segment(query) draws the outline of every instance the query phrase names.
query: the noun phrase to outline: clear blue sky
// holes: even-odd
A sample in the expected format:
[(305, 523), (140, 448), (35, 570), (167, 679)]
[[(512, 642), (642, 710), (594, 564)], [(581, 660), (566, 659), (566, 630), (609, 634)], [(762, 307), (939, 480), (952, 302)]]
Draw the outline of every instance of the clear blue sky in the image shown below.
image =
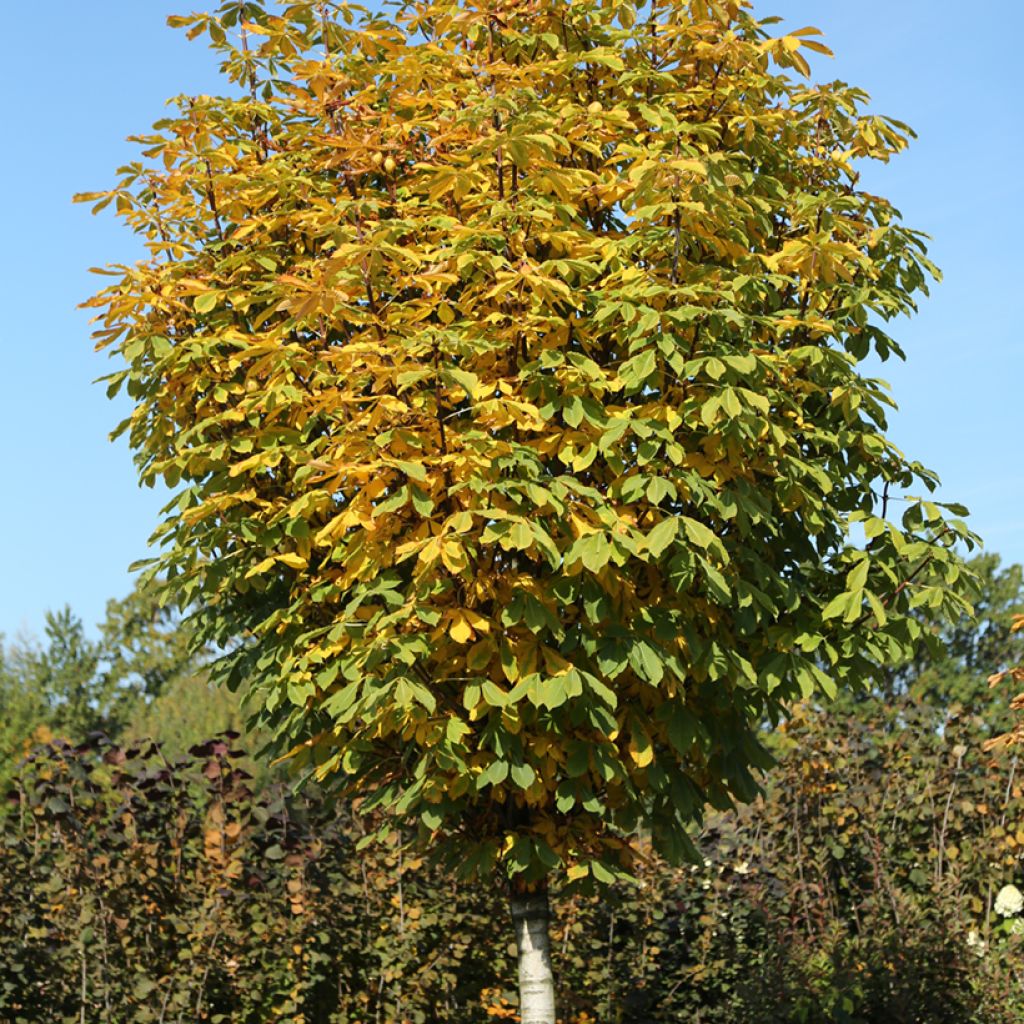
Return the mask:
[[(104, 188), (135, 151), (124, 140), (161, 116), (165, 99), (177, 94), (215, 91), (218, 78), (211, 53), (164, 26), (165, 15), (190, 9), (171, 0), (104, 0), (90, 5), (54, 0), (43, 23), (25, 7), (7, 17), (10, 41), (0, 71), (6, 103), (0, 193), (6, 198), (0, 272), (0, 343), (4, 372), (0, 423), (5, 469), (0, 509), (0, 633), (41, 630), (44, 611), (68, 603), (91, 625), (101, 618), (106, 600), (129, 591), (128, 563), (146, 555), (146, 540), (156, 521), (160, 495), (138, 489), (127, 446), (106, 441), (108, 430), (128, 412), (126, 403), (109, 403), (93, 379), (108, 371), (108, 360), (92, 352), (86, 315), (75, 307), (100, 281), (86, 271), (93, 264), (132, 260), (140, 250), (110, 214), (94, 217), (69, 201), (73, 192)], [(1006, 561), (1024, 561), (1024, 461), (1019, 453), (1024, 424), (1024, 354), (1014, 301), (1024, 274), (1024, 206), (1017, 197), (1024, 147), (1017, 74), (1024, 7), (1018, 0), (991, 0), (962, 9), (928, 0), (754, 0), (759, 14), (781, 14), (792, 27), (815, 24), (838, 57), (814, 62), (816, 79), (843, 78), (872, 92), (875, 110), (912, 123), (921, 137), (910, 152), (872, 176), (871, 187), (893, 199), (911, 225), (934, 235), (932, 254), (947, 276), (917, 317), (897, 329), (909, 357), (906, 365), (886, 364), (880, 374), (891, 381), (902, 410), (892, 424), (895, 441), (943, 476), (943, 497), (970, 505), (973, 526)]]

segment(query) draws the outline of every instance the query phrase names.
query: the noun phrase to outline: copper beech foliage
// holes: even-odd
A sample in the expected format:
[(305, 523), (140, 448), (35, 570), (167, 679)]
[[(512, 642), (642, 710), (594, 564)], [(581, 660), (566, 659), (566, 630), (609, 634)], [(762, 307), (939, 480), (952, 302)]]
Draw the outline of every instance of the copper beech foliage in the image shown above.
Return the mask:
[[(507, 912), (497, 886), (453, 886), (444, 875), (391, 842), (357, 854), (361, 822), (314, 785), (293, 798), (274, 786), (254, 793), (234, 750), (238, 738), (227, 736), (197, 745), (179, 759), (146, 742), (132, 749), (94, 738), (76, 747), (57, 741), (34, 749), (0, 808), (0, 1019), (11, 1024), (160, 1024), (207, 1021), (211, 1024), (500, 1024), (518, 1017), (505, 984), (511, 969), (507, 936), (494, 926)], [(696, 1019), (710, 1024), (879, 1024), (1018, 1024), (1024, 1017), (1021, 916), (1003, 917), (993, 908), (1002, 884), (1019, 880), (1024, 837), (1024, 786), (1009, 757), (991, 765), (979, 748), (989, 724), (973, 710), (955, 716), (904, 698), (860, 703), (854, 714), (797, 714), (777, 736), (779, 757), (764, 798), (736, 811), (711, 815), (700, 842), (703, 864), (672, 869), (659, 860), (638, 867), (644, 886), (554, 897), (551, 931), (561, 1018), (568, 1024), (669, 1024)]]
[(155, 536), (162, 546), (154, 565), (179, 601), (201, 605), (206, 638), (229, 649), (220, 675), (249, 689), (278, 746), (311, 772), (418, 828), (470, 875), (501, 869), (530, 881), (557, 866), (604, 881), (633, 865), (638, 827), (672, 860), (692, 850), (685, 829), (705, 807), (754, 796), (756, 770), (770, 764), (757, 733), (795, 698), (856, 686), (906, 653), (921, 629), (909, 613), (919, 605), (961, 615), (966, 584), (953, 545), (969, 535), (956, 509), (917, 499), (936, 479), (886, 438), (887, 388), (859, 369), (868, 353), (901, 355), (885, 324), (912, 309), (935, 269), (889, 202), (858, 187), (859, 161), (886, 161), (908, 143), (904, 124), (863, 113), (866, 94), (843, 84), (808, 85), (805, 51), (825, 51), (811, 28), (781, 35), (740, 0), (416, 2), (379, 14), (344, 2), (226, 3), (216, 13), (170, 19), (221, 53), (225, 95), (180, 97), (112, 190), (80, 197), (115, 209), (149, 246), (148, 260), (107, 270), (114, 280), (94, 298), (98, 343), (123, 361), (109, 382), (135, 401), (127, 430), (143, 481), (179, 488)]
[[(985, 742), (985, 749), (989, 751), (1010, 747), (1024, 746), (1024, 719), (1021, 719), (1007, 732)], [(1008, 680), (1014, 685), (1024, 685), (1024, 664), (1008, 666), (988, 677), (989, 686), (993, 688)], [(1024, 712), (1024, 691), (1011, 698), (1010, 707), (1015, 712)], [(1024, 631), (1024, 616), (1016, 616), (1012, 628), (1013, 632)]]

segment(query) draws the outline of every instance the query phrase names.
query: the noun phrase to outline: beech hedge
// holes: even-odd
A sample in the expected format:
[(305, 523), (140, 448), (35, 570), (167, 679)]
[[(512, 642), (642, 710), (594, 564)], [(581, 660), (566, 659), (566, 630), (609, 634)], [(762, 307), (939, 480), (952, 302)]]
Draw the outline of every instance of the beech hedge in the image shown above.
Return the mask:
[[(0, 822), (0, 1020), (14, 1024), (103, 1022), (107, 1024), (435, 1024), (458, 1024), (513, 1017), (513, 953), (504, 940), (505, 896), (494, 889), (456, 884), (438, 867), (405, 853), (399, 833), (386, 849), (359, 849), (359, 839), (377, 826), (313, 786), (254, 790), (228, 733), (169, 761), (156, 744), (121, 747), (96, 734), (80, 746), (54, 742), (37, 748), (19, 769)], [(882, 1024), (890, 1022), (1005, 1024), (1024, 1019), (1024, 921), (1013, 893), (1024, 886), (1024, 775), (1012, 757), (982, 754), (985, 723), (966, 714), (940, 713), (907, 700), (840, 716), (806, 710), (773, 739), (778, 765), (767, 794), (749, 806), (713, 817), (699, 843), (704, 863), (670, 869), (640, 843), (644, 866), (639, 886), (556, 893), (553, 933), (562, 1011), (570, 1024), (665, 1024), (682, 1020), (728, 1024)]]

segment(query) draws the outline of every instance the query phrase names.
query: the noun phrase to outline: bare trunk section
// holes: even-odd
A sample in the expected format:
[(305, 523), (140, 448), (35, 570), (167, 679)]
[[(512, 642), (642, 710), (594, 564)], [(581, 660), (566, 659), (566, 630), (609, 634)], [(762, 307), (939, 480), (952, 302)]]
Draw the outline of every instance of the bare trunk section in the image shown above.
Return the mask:
[(521, 1024), (556, 1024), (554, 988), (554, 981), (551, 962), (549, 931), (549, 908), (546, 888), (537, 892), (514, 892), (511, 897), (511, 912), (517, 943)]

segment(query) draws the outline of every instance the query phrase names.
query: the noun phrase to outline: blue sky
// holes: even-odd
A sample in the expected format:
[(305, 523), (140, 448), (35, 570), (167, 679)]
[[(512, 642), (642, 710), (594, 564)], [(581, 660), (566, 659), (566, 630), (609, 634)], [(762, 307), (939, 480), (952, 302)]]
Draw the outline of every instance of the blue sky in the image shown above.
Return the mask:
[[(6, 199), (0, 269), (0, 342), (4, 371), (0, 421), (5, 473), (0, 512), (0, 633), (41, 630), (45, 609), (70, 604), (90, 626), (101, 618), (106, 600), (130, 590), (129, 563), (146, 555), (146, 540), (157, 520), (161, 495), (138, 489), (127, 446), (107, 442), (106, 434), (128, 411), (126, 402), (109, 402), (92, 380), (108, 371), (108, 360), (92, 352), (86, 314), (75, 307), (99, 284), (86, 268), (139, 256), (137, 242), (109, 214), (96, 217), (70, 201), (72, 193), (109, 186), (116, 167), (135, 155), (125, 136), (148, 129), (173, 94), (215, 91), (218, 79), (212, 53), (164, 26), (165, 15), (190, 9), (171, 0), (105, 0), (89, 5), (53, 0), (44, 27), (27, 7), (8, 15), (9, 45), (0, 72), (6, 103), (0, 192)], [(1024, 208), (1016, 196), (1024, 147), (1016, 71), (1024, 7), (1016, 0), (991, 0), (947, 16), (933, 0), (754, 0), (758, 14), (780, 14), (790, 26), (818, 25), (838, 57), (814, 62), (815, 79), (843, 78), (870, 91), (875, 110), (909, 122), (921, 136), (911, 151), (872, 175), (869, 186), (892, 199), (910, 224), (935, 236), (931, 253), (946, 275), (917, 318), (896, 328), (909, 362), (880, 368), (901, 406), (891, 434), (908, 453), (941, 473), (944, 498), (969, 504), (972, 525), (1006, 561), (1024, 561), (1024, 462), (1021, 451), (1024, 356), (1014, 298), (1024, 273)]]

